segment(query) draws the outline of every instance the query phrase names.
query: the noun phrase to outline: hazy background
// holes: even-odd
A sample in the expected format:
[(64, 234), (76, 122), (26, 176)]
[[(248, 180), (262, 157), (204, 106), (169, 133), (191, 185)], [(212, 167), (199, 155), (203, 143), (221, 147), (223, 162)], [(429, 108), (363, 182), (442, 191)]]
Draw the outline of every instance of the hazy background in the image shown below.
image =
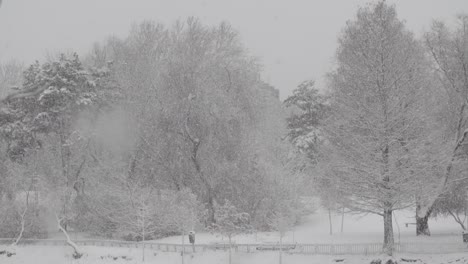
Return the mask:
[[(42, 60), (47, 52), (55, 53), (59, 51), (76, 51), (81, 54), (89, 50), (93, 42), (104, 40), (108, 35), (126, 36), (132, 23), (148, 19), (170, 24), (179, 18), (190, 16), (199, 17), (204, 23), (215, 24), (223, 20), (228, 21), (240, 32), (244, 43), (253, 55), (260, 57), (265, 66), (264, 79), (280, 90), (280, 95), (283, 100), (302, 81), (308, 79), (316, 79), (321, 87), (324, 74), (332, 68), (337, 38), (346, 21), (354, 16), (359, 5), (364, 5), (368, 0), (204, 0), (23, 0), (4, 0), (0, 10), (0, 62), (12, 59), (17, 59), (26, 63), (30, 63), (37, 59)], [(429, 27), (432, 19), (451, 20), (457, 13), (468, 13), (468, 0), (392, 0), (388, 3), (396, 3), (400, 18), (405, 19), (409, 28), (419, 36), (423, 29)]]

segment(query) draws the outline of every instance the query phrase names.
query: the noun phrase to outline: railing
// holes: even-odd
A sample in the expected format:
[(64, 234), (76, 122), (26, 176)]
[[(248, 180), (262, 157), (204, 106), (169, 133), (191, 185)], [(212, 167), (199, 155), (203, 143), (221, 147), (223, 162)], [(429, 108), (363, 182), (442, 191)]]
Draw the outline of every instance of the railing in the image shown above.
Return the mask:
[[(229, 248), (229, 244), (195, 244), (193, 247), (190, 243), (185, 245), (153, 242), (139, 242), (111, 240), (74, 240), (76, 244), (82, 246), (115, 247), (134, 248), (144, 248), (167, 252), (181, 252), (183, 249), (186, 253), (222, 250), (226, 252)], [(382, 253), (382, 243), (353, 244), (283, 244), (280, 250), (293, 254), (337, 255), (374, 255)], [(461, 243), (446, 243), (442, 244), (430, 243), (405, 243), (395, 244), (394, 251), (400, 253), (419, 253), (430, 254), (459, 253), (468, 252), (467, 244)], [(234, 244), (231, 246), (233, 251), (238, 252), (250, 253), (268, 251), (280, 251), (279, 244), (271, 244)], [(66, 240), (46, 239), (22, 239), (20, 245), (62, 246), (66, 245)], [(0, 239), (0, 244), (6, 245), (12, 243), (13, 239)]]

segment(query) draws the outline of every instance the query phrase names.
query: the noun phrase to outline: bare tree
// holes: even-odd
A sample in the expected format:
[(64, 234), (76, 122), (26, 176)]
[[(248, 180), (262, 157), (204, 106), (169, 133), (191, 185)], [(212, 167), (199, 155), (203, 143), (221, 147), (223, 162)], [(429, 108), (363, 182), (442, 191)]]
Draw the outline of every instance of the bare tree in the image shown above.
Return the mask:
[(454, 30), (450, 30), (445, 24), (439, 21), (434, 21), (431, 31), (427, 32), (424, 37), (424, 41), (428, 52), (433, 59), (437, 73), (444, 88), (446, 94), (441, 94), (441, 98), (445, 104), (440, 121), (442, 135), (439, 140), (448, 148), (444, 151), (445, 157), (437, 164), (440, 172), (433, 175), (428, 182), (427, 188), (431, 191), (426, 191), (420, 195), (417, 205), (416, 220), (417, 218), (417, 235), (430, 235), (428, 223), (428, 219), (431, 213), (433, 205), (439, 196), (443, 195), (450, 187), (453, 183), (468, 180), (464, 173), (460, 173), (461, 166), (460, 158), (465, 151), (462, 146), (466, 143), (468, 133), (467, 115), (468, 97), (468, 15), (460, 15), (457, 20), (458, 24)]
[(250, 219), (249, 215), (246, 213), (238, 212), (237, 208), (228, 201), (225, 201), (225, 204), (219, 207), (215, 215), (215, 223), (210, 226), (210, 230), (228, 237), (229, 243), (229, 264), (233, 263), (232, 262), (232, 238), (239, 234), (252, 232), (252, 228), (249, 223)]
[(350, 209), (364, 213), (372, 213), (382, 216), (384, 220), (384, 251), (392, 256), (394, 242), (392, 220), (392, 211), (410, 206), (419, 179), (415, 176), (427, 169), (417, 156), (425, 145), (427, 118), (421, 114), (423, 109), (426, 68), (422, 50), (411, 33), (406, 30), (403, 23), (397, 18), (395, 8), (387, 5), (384, 0), (359, 10), (355, 20), (348, 22), (339, 41), (337, 56), (338, 67), (330, 76), (332, 92), (331, 103), (332, 112), (326, 128), (327, 136), (323, 154), (327, 156), (323, 165), (328, 168), (326, 175), (345, 197), (350, 197)]
[(279, 264), (282, 264), (283, 240), (286, 233), (288, 231), (293, 227), (297, 220), (296, 218), (296, 214), (293, 210), (293, 207), (286, 201), (282, 201), (282, 203), (275, 212), (271, 215), (269, 219), (269, 223), (274, 229), (278, 231), (279, 235)]
[(61, 188), (55, 188), (55, 190), (49, 194), (48, 199), (49, 208), (50, 213), (54, 215), (57, 225), (58, 230), (65, 235), (67, 245), (69, 245), (74, 250), (73, 256), (76, 260), (83, 256), (81, 249), (71, 238), (67, 230), (67, 223), (76, 217), (74, 213), (71, 209), (73, 200), (75, 195), (73, 190), (64, 186), (59, 187)]
[(35, 180), (34, 176), (30, 178), (30, 183), (25, 191), (25, 201), (24, 208), (20, 215), (20, 231), (17, 237), (13, 243), (12, 242), (12, 246), (17, 246), (19, 242), (22, 238), (25, 230), (26, 220), (26, 215), (30, 206), (30, 200), (29, 202), (30, 197), (30, 193), (32, 190)]

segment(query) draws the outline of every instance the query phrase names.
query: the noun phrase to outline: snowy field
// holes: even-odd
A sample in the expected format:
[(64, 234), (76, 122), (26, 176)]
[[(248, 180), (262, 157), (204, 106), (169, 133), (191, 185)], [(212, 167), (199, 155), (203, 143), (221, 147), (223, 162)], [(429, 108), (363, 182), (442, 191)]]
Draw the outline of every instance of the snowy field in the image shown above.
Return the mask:
[[(332, 219), (333, 235), (329, 234), (328, 214), (320, 209), (319, 211), (307, 217), (302, 224), (296, 227), (293, 232), (288, 232), (283, 239), (284, 243), (316, 243), (325, 244), (332, 243), (336, 244), (347, 243), (382, 243), (383, 239), (383, 224), (382, 217), (374, 215), (369, 215), (361, 216), (345, 214), (343, 229), (343, 233), (341, 233), (341, 214), (332, 214)], [(400, 239), (402, 243), (457, 243), (461, 241), (461, 227), (451, 218), (430, 218), (429, 223), (432, 235), (429, 237), (417, 237), (415, 234), (415, 225), (409, 224), (407, 228), (405, 223), (414, 223), (414, 211), (397, 211), (393, 222), (395, 241), (397, 244)], [(239, 236), (234, 238), (235, 243), (274, 243), (279, 241), (278, 233), (274, 232), (264, 232), (255, 234)], [(206, 244), (218, 242), (226, 242), (228, 239), (208, 233), (198, 233), (196, 236), (196, 243)], [(157, 240), (157, 242), (168, 243), (181, 243), (181, 236), (175, 236)], [(188, 237), (185, 242), (188, 243)]]
[[(145, 248), (145, 261), (143, 262), (142, 249), (130, 248), (112, 248), (87, 246), (82, 248), (86, 255), (82, 259), (76, 260), (71, 259), (72, 249), (65, 247), (26, 246), (18, 247), (16, 255), (8, 258), (4, 255), (0, 256), (0, 263), (11, 264), (37, 263), (42, 264), (59, 264), (72, 263), (76, 264), (137, 263), (182, 263), (181, 253), (169, 252), (161, 252)], [(289, 232), (284, 240), (287, 243), (366, 243), (381, 242), (383, 235), (381, 229), (382, 225), (380, 217), (370, 215), (362, 216), (345, 215), (344, 224), (344, 232), (340, 234), (341, 224), (341, 214), (333, 214), (332, 221), (334, 234), (330, 236), (329, 231), (328, 216), (326, 212), (320, 211), (308, 217), (301, 225), (296, 227), (294, 232)], [(461, 241), (460, 229), (451, 218), (430, 219), (430, 226), (434, 236), (428, 237), (415, 237), (415, 225), (405, 226), (405, 223), (413, 223), (411, 211), (395, 213), (396, 219), (394, 223), (396, 243), (399, 236), (402, 242), (427, 243), (452, 243)], [(385, 256), (339, 256), (299, 255), (283, 254), (283, 263), (313, 264), (330, 263), (349, 263), (364, 264), (378, 258), (385, 258)], [(457, 254), (445, 254), (441, 255), (433, 254), (424, 255), (420, 254), (410, 254), (396, 255), (395, 259), (402, 263), (443, 263), (468, 263), (468, 256), (462, 253)], [(228, 253), (223, 251), (209, 251), (192, 254), (185, 254), (184, 264), (207, 264), (228, 263)], [(278, 252), (239, 253), (233, 253), (233, 263), (257, 263), (261, 264), (278, 263)], [(272, 231), (248, 235), (238, 236), (234, 239), (236, 243), (277, 243), (278, 235)], [(200, 232), (195, 239), (197, 243), (206, 243), (227, 242), (222, 237)], [(181, 236), (174, 236), (155, 241), (165, 243), (181, 243)], [(415, 262), (406, 262), (401, 260), (418, 260)], [(76, 238), (86, 238), (81, 235)]]
[[(72, 250), (65, 247), (56, 247), (29, 246), (17, 248), (17, 255), (10, 257), (0, 256), (0, 263), (5, 264), (25, 264), (25, 263), (38, 264), (120, 264), (124, 263), (129, 264), (152, 263), (171, 264), (182, 263), (181, 255), (179, 253), (167, 252), (159, 252), (146, 250), (145, 255), (145, 261), (142, 260), (142, 253), (141, 249), (108, 248), (96, 247), (82, 247), (86, 253), (80, 260), (74, 260), (71, 258)], [(358, 264), (369, 264), (373, 259), (386, 258), (385, 256), (343, 256), (335, 257), (331, 256), (309, 255), (295, 255), (283, 254), (283, 264), (318, 264), (335, 263)], [(424, 263), (428, 264), (451, 263), (457, 264), (464, 263), (468, 263), (468, 256), (465, 254), (447, 254), (445, 255), (398, 255), (394, 258), (401, 261), (398, 263)], [(270, 252), (266, 253), (237, 253), (233, 255), (233, 263), (246, 264), (263, 264), (278, 263), (278, 252)], [(228, 263), (228, 256), (227, 252), (205, 252), (203, 253), (189, 254), (185, 255), (184, 264), (223, 264)], [(400, 259), (417, 260), (416, 262), (404, 262)], [(343, 260), (339, 262), (335, 261)]]

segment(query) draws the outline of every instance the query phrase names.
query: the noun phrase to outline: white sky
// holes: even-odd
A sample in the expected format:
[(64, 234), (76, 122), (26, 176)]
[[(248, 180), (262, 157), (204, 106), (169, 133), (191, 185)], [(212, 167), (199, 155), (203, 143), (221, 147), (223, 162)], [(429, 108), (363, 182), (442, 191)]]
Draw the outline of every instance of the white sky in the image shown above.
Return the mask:
[[(323, 75), (332, 68), (337, 38), (346, 21), (353, 18), (359, 5), (364, 5), (368, 0), (4, 0), (0, 10), (0, 63), (14, 58), (29, 64), (37, 59), (42, 61), (46, 52), (69, 51), (76, 51), (81, 54), (87, 51), (95, 41), (103, 41), (108, 35), (126, 36), (132, 23), (148, 19), (168, 24), (180, 18), (191, 16), (199, 17), (204, 23), (215, 24), (224, 20), (229, 22), (240, 32), (243, 42), (253, 55), (260, 57), (264, 66), (264, 79), (279, 89), (283, 100), (302, 80), (313, 79), (318, 80), (319, 86), (323, 84)], [(407, 21), (407, 26), (418, 35), (429, 26), (433, 18), (451, 20), (458, 13), (468, 13), (468, 0), (388, 0), (389, 3), (396, 3), (399, 17)]]

